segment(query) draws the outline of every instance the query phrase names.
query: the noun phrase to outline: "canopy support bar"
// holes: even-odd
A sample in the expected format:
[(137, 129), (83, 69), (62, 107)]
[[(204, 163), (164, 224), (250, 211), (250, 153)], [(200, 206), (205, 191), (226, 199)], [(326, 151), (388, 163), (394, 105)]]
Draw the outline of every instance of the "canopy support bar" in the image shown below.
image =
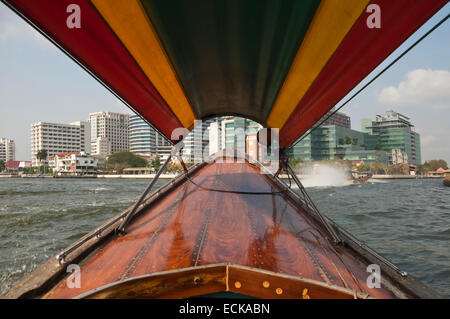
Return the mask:
[(312, 200), (309, 196), (301, 182), (292, 168), (289, 164), (287, 160), (284, 160), (283, 162), (288, 174), (288, 176), (291, 175), (293, 179), (299, 188), (300, 191), (306, 203), (319, 217), (322, 223), (328, 231), (333, 238), (334, 243), (337, 244), (342, 244), (343, 242), (334, 230), (332, 226), (328, 223), (327, 219), (322, 215)]
[(116, 234), (122, 235), (126, 234), (125, 228), (133, 217), (139, 206), (146, 197), (152, 188), (158, 180), (163, 171), (164, 171), (174, 155), (182, 148), (183, 144), (180, 141), (172, 150), (168, 157), (164, 163), (160, 168), (152, 180), (133, 207), (124, 218), (122, 222), (116, 230)]

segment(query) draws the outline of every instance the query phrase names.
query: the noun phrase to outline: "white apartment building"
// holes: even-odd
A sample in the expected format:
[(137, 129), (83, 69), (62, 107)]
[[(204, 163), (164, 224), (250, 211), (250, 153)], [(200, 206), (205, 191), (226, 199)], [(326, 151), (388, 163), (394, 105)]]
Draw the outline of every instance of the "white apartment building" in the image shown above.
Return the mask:
[(78, 124), (66, 124), (42, 122), (38, 122), (31, 125), (31, 139), (32, 163), (34, 167), (40, 165), (39, 161), (36, 156), (40, 150), (47, 150), (47, 157), (51, 157), (61, 153), (75, 152), (79, 152), (90, 148), (90, 146), (86, 146), (86, 132), (87, 122), (75, 122)]
[(222, 144), (221, 123), (218, 121), (210, 124), (209, 129), (209, 155), (215, 154), (216, 153), (223, 149)]
[(98, 137), (97, 139), (93, 140), (91, 140), (91, 154), (96, 156), (105, 157), (111, 154), (112, 154), (111, 149), (111, 144), (107, 138), (103, 137)]
[(9, 161), (14, 161), (15, 159), (15, 144), (14, 140), (12, 140), (4, 138), (0, 138), (0, 160), (1, 160), (5, 163)]
[[(89, 114), (89, 119), (91, 134), (91, 141), (97, 141), (98, 138), (104, 138), (109, 141), (111, 150), (110, 154), (123, 151), (129, 151), (129, 121), (130, 115), (110, 112), (97, 112)], [(101, 155), (96, 153), (91, 148), (91, 155)], [(99, 148), (95, 149), (97, 153)]]
[(79, 125), (80, 127), (80, 152), (84, 152), (88, 154), (92, 153), (91, 152), (91, 130), (90, 125), (88, 122), (82, 121), (79, 121), (70, 123), (72, 125)]

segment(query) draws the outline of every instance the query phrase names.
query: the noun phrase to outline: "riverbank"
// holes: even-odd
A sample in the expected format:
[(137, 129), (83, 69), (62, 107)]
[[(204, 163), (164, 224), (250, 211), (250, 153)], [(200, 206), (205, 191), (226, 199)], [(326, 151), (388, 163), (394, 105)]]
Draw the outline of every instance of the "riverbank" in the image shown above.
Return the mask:
[[(116, 175), (109, 174), (105, 175), (97, 175), (97, 178), (102, 179), (151, 179), (155, 178), (156, 174), (142, 174), (138, 175), (130, 174), (118, 174)], [(171, 179), (175, 178), (178, 174), (161, 174), (158, 179)]]
[(434, 176), (410, 175), (374, 175), (373, 174), (372, 179), (440, 179), (444, 178), (441, 176)]
[[(49, 178), (68, 179), (66, 178), (75, 179), (84, 179), (88, 178), (90, 179), (94, 178), (103, 179), (154, 179), (156, 174), (107, 174), (91, 175), (73, 176), (67, 175), (63, 176), (45, 175), (17, 175), (11, 174), (9, 175), (0, 175), (0, 178)], [(407, 175), (373, 175), (371, 179), (442, 179), (442, 176), (425, 176), (417, 175), (419, 176)], [(171, 179), (175, 178), (178, 174), (161, 174), (159, 178), (162, 179)], [(297, 175), (299, 179), (304, 179), (309, 177), (309, 175)], [(283, 173), (278, 176), (282, 179), (286, 179), (289, 177)], [(450, 184), (450, 176), (447, 179), (448, 187)], [(444, 184), (446, 183), (444, 180)]]
[[(155, 174), (142, 174), (138, 175), (126, 174), (109, 174), (91, 175), (73, 176), (67, 175), (63, 176), (47, 175), (16, 175), (10, 174), (12, 175), (0, 175), (0, 178), (19, 178), (26, 179), (30, 178), (31, 179), (45, 178), (68, 179), (151, 179), (155, 178)], [(175, 178), (178, 174), (161, 174), (159, 179), (171, 179)]]

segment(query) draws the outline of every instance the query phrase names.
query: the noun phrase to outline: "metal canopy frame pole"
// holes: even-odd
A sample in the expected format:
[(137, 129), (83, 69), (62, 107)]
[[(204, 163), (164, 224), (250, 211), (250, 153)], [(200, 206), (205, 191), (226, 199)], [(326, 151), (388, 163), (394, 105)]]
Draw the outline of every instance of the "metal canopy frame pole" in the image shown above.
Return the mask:
[(116, 234), (122, 235), (126, 234), (125, 228), (133, 217), (139, 206), (150, 191), (159, 178), (159, 177), (166, 168), (173, 156), (177, 154), (181, 149), (183, 145), (181, 142), (179, 145), (174, 147), (166, 160), (163, 165), (158, 171), (157, 173), (140, 197), (133, 207), (124, 218), (122, 222), (116, 230)]
[(328, 222), (326, 218), (322, 215), (312, 200), (309, 196), (304, 187), (287, 160), (286, 160), (284, 161), (283, 162), (285, 167), (288, 173), (288, 175), (291, 175), (293, 179), (299, 188), (308, 206), (312, 208), (314, 211), (319, 217), (325, 227), (333, 238), (334, 243), (337, 244), (342, 244), (343, 240), (339, 237), (333, 228)]

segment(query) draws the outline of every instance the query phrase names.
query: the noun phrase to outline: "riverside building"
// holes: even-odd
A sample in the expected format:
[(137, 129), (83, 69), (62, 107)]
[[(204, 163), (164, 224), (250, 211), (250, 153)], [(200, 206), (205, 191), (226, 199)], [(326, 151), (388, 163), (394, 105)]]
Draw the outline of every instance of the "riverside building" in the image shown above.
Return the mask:
[[(108, 154), (100, 154), (101, 150), (110, 149), (110, 154), (123, 151), (129, 151), (129, 121), (130, 115), (110, 112), (98, 112), (89, 114), (89, 120), (91, 135), (91, 151), (92, 155), (110, 155)], [(108, 142), (110, 145), (105, 147)], [(97, 139), (101, 138), (100, 141)]]
[(263, 128), (263, 126), (252, 120), (239, 117), (229, 116), (223, 116), (225, 117), (218, 118), (209, 125), (209, 149), (210, 155), (215, 153), (223, 149), (236, 149), (239, 153), (248, 155), (254, 159), (261, 160), (262, 154), (257, 139), (257, 134), (259, 130)]
[(52, 157), (59, 153), (80, 152), (90, 148), (87, 144), (89, 144), (89, 140), (86, 135), (86, 131), (88, 131), (88, 124), (85, 122), (76, 122), (72, 124), (67, 124), (43, 122), (39, 122), (31, 124), (31, 138), (32, 166), (38, 166), (41, 164), (37, 157), (37, 153), (42, 150), (47, 150), (47, 157)]
[(414, 131), (414, 127), (406, 116), (400, 114), (390, 110), (387, 110), (385, 115), (378, 115), (374, 118), (368, 118), (362, 119), (362, 132), (354, 130), (348, 127), (349, 122), (342, 115), (334, 115), (320, 127), (308, 131), (309, 134), (288, 150), (291, 157), (308, 161), (314, 161), (338, 159), (354, 161), (373, 162), (380, 162), (384, 164), (390, 164), (407, 163), (416, 165), (421, 164), (420, 135)]
[(183, 152), (183, 156), (186, 161), (201, 162), (205, 156), (209, 156), (213, 150), (217, 149), (217, 147), (211, 148), (210, 143), (210, 138), (214, 138), (217, 142), (218, 137), (210, 136), (210, 125), (214, 123), (215, 126), (220, 126), (221, 120), (223, 119), (219, 117), (202, 121), (195, 121), (194, 127), (189, 134), (185, 136), (183, 140), (184, 144)]
[(351, 118), (345, 114), (340, 112), (336, 112), (335, 114), (331, 115), (334, 111), (334, 109), (332, 109), (323, 117), (326, 118), (330, 116), (327, 120), (324, 121), (323, 126), (330, 125), (335, 125), (337, 126), (346, 128), (351, 129)]
[(5, 138), (0, 138), (0, 160), (1, 160), (5, 163), (9, 161), (15, 161), (15, 144), (14, 140), (7, 139)]
[(62, 175), (66, 174), (71, 175), (77, 175), (92, 174), (96, 173), (97, 163), (98, 165), (98, 160), (92, 156), (84, 152), (70, 152), (68, 153), (64, 153), (58, 154), (54, 156), (49, 159), (49, 166), (51, 166), (58, 175)]
[(157, 131), (154, 127), (150, 125), (138, 115), (131, 115), (129, 119), (129, 143), (130, 151), (138, 155), (153, 157), (155, 156), (164, 159), (170, 154), (172, 146), (171, 142)]
[(378, 161), (388, 165), (389, 160), (389, 156), (387, 152), (373, 149), (367, 149), (365, 143), (368, 138), (368, 134), (337, 125), (325, 125), (312, 130), (310, 134), (289, 150), (291, 157), (298, 158), (307, 161), (316, 161), (337, 159), (353, 161), (375, 162)]
[(362, 130), (373, 137), (371, 144), (367, 147), (383, 150), (390, 154), (390, 163), (394, 164), (401, 163), (406, 163), (418, 165), (422, 164), (421, 157), (420, 135), (415, 130), (414, 125), (412, 125), (409, 118), (401, 114), (391, 110), (387, 110), (386, 114), (378, 115), (374, 118), (370, 118), (362, 119)]

